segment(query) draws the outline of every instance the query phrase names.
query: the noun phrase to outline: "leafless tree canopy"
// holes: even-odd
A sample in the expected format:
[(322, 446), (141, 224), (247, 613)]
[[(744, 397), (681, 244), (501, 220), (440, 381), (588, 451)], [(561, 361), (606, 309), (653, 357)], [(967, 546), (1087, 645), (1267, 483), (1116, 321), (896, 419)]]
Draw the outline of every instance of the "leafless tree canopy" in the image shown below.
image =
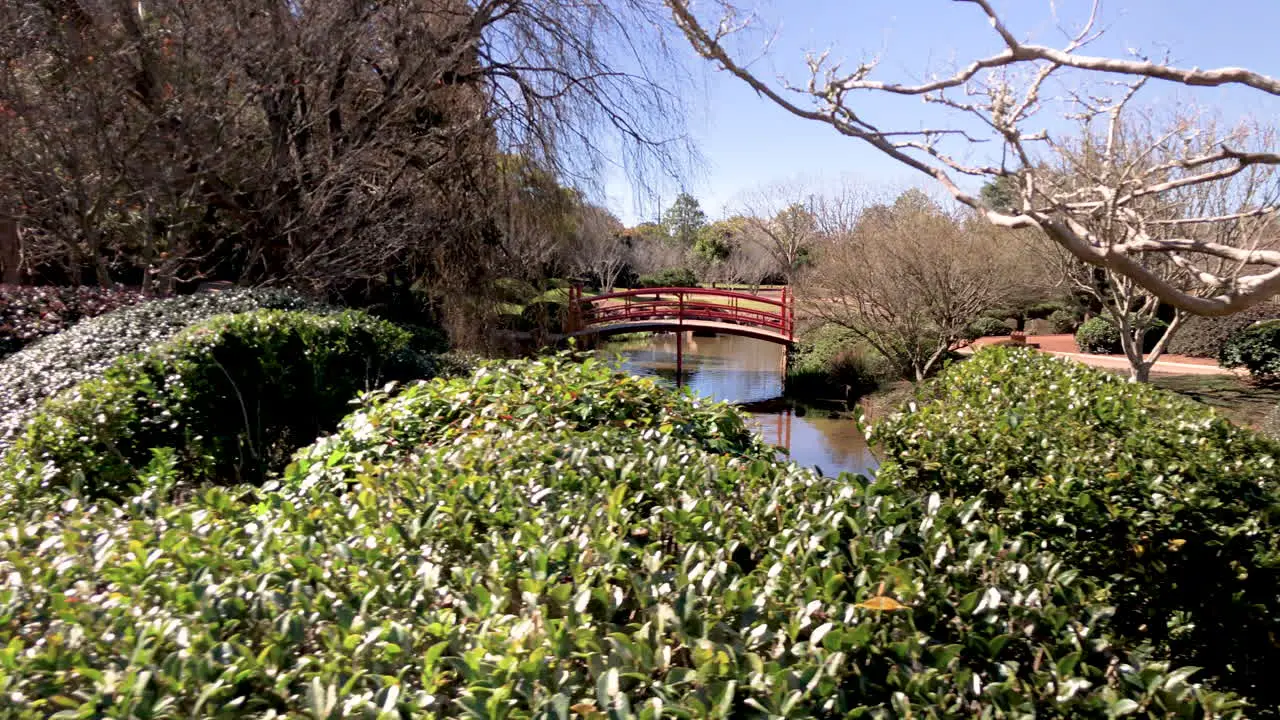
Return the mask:
[[(1057, 163), (1052, 159), (1071, 143), (1046, 129), (1064, 117), (1085, 121), (1092, 136), (1116, 136), (1127, 119), (1144, 111), (1135, 98), (1148, 84), (1169, 83), (1193, 87), (1233, 85), (1280, 97), (1280, 80), (1242, 68), (1192, 69), (1135, 54), (1127, 59), (1089, 55), (1086, 48), (1101, 35), (1098, 3), (1089, 17), (1060, 48), (1022, 42), (987, 0), (960, 0), (984, 16), (1004, 47), (998, 53), (971, 61), (953, 72), (918, 84), (879, 79), (876, 59), (848, 69), (830, 61), (825, 53), (808, 58), (811, 77), (804, 85), (780, 87), (762, 79), (729, 51), (726, 40), (751, 22), (726, 0), (719, 1), (720, 16), (709, 21), (696, 15), (689, 0), (665, 0), (695, 49), (792, 114), (828, 125), (935, 179), (959, 202), (982, 213), (989, 222), (1007, 228), (1034, 228), (1083, 262), (1120, 273), (1163, 302), (1197, 314), (1224, 315), (1254, 305), (1280, 292), (1280, 251), (1241, 242), (1243, 236), (1275, 238), (1275, 230), (1257, 226), (1277, 213), (1274, 167), (1280, 166), (1274, 136), (1197, 123), (1177, 124), (1163, 129), (1153, 150), (1159, 161), (1123, 167), (1114, 143), (1103, 142), (1099, 150), (1112, 170), (1067, 191), (1044, 178)], [(920, 98), (951, 113), (955, 121), (939, 128), (880, 127), (859, 109), (858, 98), (865, 93)], [(1173, 200), (1198, 187), (1230, 184), (1262, 167), (1270, 175), (1255, 194), (1214, 191), (1218, 207), (1193, 207)], [(1013, 203), (998, 208), (965, 188), (964, 177), (1006, 181)], [(1187, 270), (1195, 281), (1190, 286), (1171, 283), (1157, 268), (1170, 261)], [(986, 143), (990, 163), (961, 160), (971, 143)], [(1179, 206), (1177, 217), (1146, 215), (1153, 202), (1156, 207)], [(1049, 91), (1059, 79), (1067, 82), (1060, 98)]]
[(787, 284), (793, 284), (809, 260), (809, 255), (821, 232), (817, 210), (818, 198), (799, 183), (779, 183), (747, 193), (743, 202), (743, 208), (746, 225), (744, 236), (747, 241), (764, 250), (772, 259), (777, 270)]
[(916, 189), (903, 194), (891, 204), (873, 204), (861, 210), (849, 229), (824, 235), (816, 250), (815, 264), (798, 289), (806, 313), (851, 330), (897, 366), (904, 376), (919, 380), (929, 375), (965, 336), (968, 326), (986, 310), (998, 305), (1017, 288), (1018, 254), (1008, 232), (945, 211)]
[(20, 232), (2, 234), (5, 273), (58, 281), (144, 282), (159, 292), (202, 278), (307, 284), (320, 291), (342, 291), (359, 285), (440, 281), (464, 288), (494, 263), (501, 233), (499, 155), (517, 155), (563, 181), (587, 178), (607, 158), (624, 158), (635, 171), (675, 164), (683, 150), (678, 101), (665, 88), (671, 77), (660, 35), (650, 31), (661, 6), (640, 0), (611, 3), (567, 3), (556, 0), (395, 0), (371, 3), (326, 0), (189, 2), (181, 0), (35, 0), (0, 3), (0, 216)]

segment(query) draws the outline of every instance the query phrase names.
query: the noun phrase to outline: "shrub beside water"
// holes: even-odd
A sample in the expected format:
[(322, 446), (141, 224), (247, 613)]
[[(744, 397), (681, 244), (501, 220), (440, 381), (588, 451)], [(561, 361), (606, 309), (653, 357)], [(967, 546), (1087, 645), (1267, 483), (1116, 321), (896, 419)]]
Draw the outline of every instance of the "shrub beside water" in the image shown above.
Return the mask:
[(1280, 657), (1274, 638), (1280, 637), (1280, 559), (1275, 522), (1280, 518), (1280, 445), (1232, 425), (1201, 404), (1148, 386), (1128, 384), (1116, 376), (1028, 351), (990, 349), (951, 369), (936, 384), (929, 402), (876, 426), (872, 439), (892, 461), (885, 463), (904, 485), (959, 498), (978, 498), (995, 512), (993, 519), (1011, 534), (1029, 532), (1068, 563), (1107, 588), (1106, 602), (1116, 607), (1116, 629), (1129, 639), (1149, 641), (1177, 662), (1203, 667), (1219, 684), (1253, 697), (1263, 709), (1280, 706), (1280, 690), (1271, 679)]
[(850, 331), (833, 324), (825, 324), (805, 332), (797, 341), (787, 368), (786, 391), (789, 396), (815, 400), (856, 399), (877, 389), (883, 380), (894, 375), (888, 363)]
[(333, 309), (310, 302), (289, 291), (257, 289), (232, 289), (226, 291), (142, 302), (77, 324), (69, 329), (47, 337), (0, 361), (0, 450), (8, 446), (16, 433), (31, 415), (40, 401), (79, 382), (99, 377), (104, 370), (122, 356), (141, 351), (168, 340), (186, 327), (215, 315), (264, 309), (328, 311)]
[(734, 411), (588, 365), (554, 360), (481, 366), (469, 379), (415, 384), (404, 399), (377, 392), (329, 439), (302, 453), (280, 481), (255, 489), (207, 488), (180, 505), (168, 502), (172, 464), (157, 463), (141, 494), (119, 505), (65, 506), (62, 518), (41, 518), (0, 539), (0, 619), (20, 630), (0, 652), (0, 687), (16, 712), (40, 718), (62, 709), (86, 716), (533, 717), (924, 717), (1025, 716), (1239, 717), (1237, 701), (1201, 686), (1191, 668), (1174, 669), (1113, 632), (1101, 589), (1031, 538), (1003, 531), (980, 499), (916, 493), (897, 479), (828, 478), (771, 459)]
[(46, 401), (29, 421), (3, 461), (18, 498), (77, 484), (87, 497), (121, 497), (146, 469), (158, 448), (171, 450), (184, 480), (199, 482), (259, 482), (269, 469), (282, 467), (294, 450), (340, 420), (355, 394), (393, 379), (407, 379), (424, 370), (409, 352), (410, 335), (394, 325), (354, 311), (323, 315), (282, 311), (262, 311), (211, 318), (144, 354), (126, 356), (107, 369), (101, 378), (83, 382)]

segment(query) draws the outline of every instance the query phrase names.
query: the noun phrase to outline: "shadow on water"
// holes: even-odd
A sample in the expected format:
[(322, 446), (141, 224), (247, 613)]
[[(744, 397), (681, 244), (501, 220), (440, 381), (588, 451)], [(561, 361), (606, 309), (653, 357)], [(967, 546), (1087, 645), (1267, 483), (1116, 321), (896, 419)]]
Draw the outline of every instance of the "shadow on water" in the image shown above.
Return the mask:
[[(788, 449), (791, 458), (800, 464), (817, 468), (830, 476), (841, 472), (868, 473), (877, 464), (853, 418), (795, 405), (785, 399), (782, 372), (785, 349), (781, 346), (764, 341), (734, 336), (697, 337), (686, 333), (684, 340), (683, 376), (681, 384), (698, 394), (711, 399), (739, 404), (748, 412), (752, 423), (765, 441)], [(637, 375), (654, 377), (670, 385), (676, 385), (676, 343), (674, 334), (660, 334), (603, 346), (600, 351), (605, 358), (616, 358), (622, 370)]]

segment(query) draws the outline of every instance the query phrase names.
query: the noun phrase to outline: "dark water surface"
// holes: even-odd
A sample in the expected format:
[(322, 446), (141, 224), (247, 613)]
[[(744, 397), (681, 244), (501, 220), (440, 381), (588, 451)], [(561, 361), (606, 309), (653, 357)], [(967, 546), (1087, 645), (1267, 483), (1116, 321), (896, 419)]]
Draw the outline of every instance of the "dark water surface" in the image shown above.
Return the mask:
[[(695, 337), (687, 332), (684, 337), (683, 384), (697, 394), (716, 400), (737, 403), (758, 403), (783, 396), (783, 347), (769, 342), (736, 336)], [(849, 418), (827, 417), (819, 413), (785, 408), (778, 411), (751, 413), (752, 421), (765, 441), (789, 449), (791, 458), (800, 464), (819, 468), (824, 474), (835, 475), (845, 471), (859, 473), (874, 468), (876, 463), (855, 421)], [(675, 385), (676, 343), (675, 334), (662, 334), (602, 346), (601, 355), (617, 360), (624, 371), (637, 375), (656, 377), (670, 385)]]

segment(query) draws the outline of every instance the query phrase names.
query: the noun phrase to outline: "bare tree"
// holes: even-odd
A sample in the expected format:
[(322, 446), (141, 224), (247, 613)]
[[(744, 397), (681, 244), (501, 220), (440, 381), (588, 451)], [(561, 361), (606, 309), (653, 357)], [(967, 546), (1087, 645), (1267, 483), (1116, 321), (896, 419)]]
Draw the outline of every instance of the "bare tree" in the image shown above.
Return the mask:
[(743, 283), (758, 288), (765, 278), (776, 273), (772, 255), (760, 244), (749, 240), (748, 236), (752, 231), (750, 219), (738, 214), (710, 223), (694, 248), (702, 261), (698, 276), (706, 282), (717, 283)]
[(570, 262), (577, 272), (594, 277), (603, 292), (612, 292), (621, 274), (626, 267), (629, 255), (629, 248), (623, 234), (623, 227), (620, 221), (606, 209), (587, 204), (579, 210), (574, 242), (570, 249)]
[(743, 209), (747, 224), (745, 238), (763, 249), (772, 257), (777, 270), (788, 285), (794, 284), (796, 278), (807, 262), (809, 253), (821, 234), (814, 195), (795, 183), (781, 183), (749, 192), (743, 202)]
[(945, 212), (922, 195), (906, 193), (891, 206), (869, 206), (851, 231), (830, 235), (819, 248), (817, 260), (801, 286), (804, 311), (851, 330), (893, 363), (905, 376), (920, 381), (935, 370), (948, 351), (964, 338), (968, 325), (984, 311), (999, 303), (1011, 287), (1003, 263), (1011, 257), (1006, 239), (967, 230), (961, 219)]
[[(1004, 48), (991, 56), (979, 58), (949, 74), (919, 83), (876, 78), (877, 58), (845, 70), (825, 53), (808, 57), (810, 77), (803, 85), (779, 87), (761, 78), (729, 51), (725, 41), (751, 23), (730, 2), (720, 0), (721, 16), (708, 24), (695, 15), (688, 0), (665, 0), (677, 22), (697, 52), (716, 63), (795, 116), (830, 125), (841, 134), (866, 143), (894, 159), (935, 179), (957, 201), (981, 213), (989, 222), (1005, 228), (1034, 228), (1083, 262), (1122, 274), (1166, 304), (1197, 314), (1224, 315), (1255, 305), (1280, 291), (1280, 252), (1217, 242), (1189, 229), (1246, 224), (1276, 212), (1275, 204), (1250, 205), (1227, 214), (1177, 218), (1175, 226), (1187, 232), (1154, 232), (1140, 208), (1192, 187), (1219, 184), (1255, 167), (1280, 165), (1280, 154), (1271, 147), (1245, 150), (1226, 135), (1187, 145), (1144, 175), (1119, 175), (1071, 193), (1056, 192), (1043, 176), (1054, 164), (1045, 162), (1062, 143), (1037, 119), (1045, 108), (1057, 105), (1068, 118), (1085, 111), (1120, 119), (1139, 110), (1133, 98), (1151, 80), (1191, 87), (1234, 85), (1280, 96), (1280, 80), (1242, 68), (1198, 69), (1153, 60), (1135, 52), (1129, 59), (1086, 55), (1084, 49), (1101, 35), (1097, 0), (1087, 20), (1058, 48), (1022, 42), (987, 0), (962, 0), (984, 15)], [(888, 128), (875, 123), (857, 104), (859, 93), (922, 99), (948, 113), (948, 121), (940, 128)], [(964, 177), (1014, 180), (1016, 202), (1003, 210), (965, 189)], [(1152, 268), (1168, 261), (1193, 269), (1194, 286), (1173, 285)], [(974, 143), (990, 141), (987, 162), (962, 160)], [(1097, 233), (1093, 221), (1101, 211), (1120, 224), (1104, 236)], [(1200, 267), (1207, 259), (1228, 261), (1222, 275)], [(1051, 80), (1069, 87), (1062, 99), (1050, 95)]]
[(626, 231), (630, 249), (628, 262), (635, 274), (647, 274), (660, 272), (664, 270), (689, 267), (693, 262), (691, 249), (674, 241), (661, 226), (651, 223), (644, 223)]
[(45, 280), (150, 283), (160, 292), (205, 278), (304, 285), (329, 294), (426, 287), (444, 299), (484, 286), (479, 277), (520, 265), (501, 256), (499, 154), (517, 155), (565, 185), (586, 184), (605, 162), (620, 159), (633, 175), (681, 164), (685, 152), (679, 100), (668, 88), (680, 78), (661, 35), (648, 30), (661, 19), (661, 7), (645, 0), (570, 4), (555, 0), (396, 0), (374, 3), (338, 3), (321, 0), (234, 0), (200, 4), (181, 0), (42, 0), (0, 4), (0, 184), (21, 230), (23, 266)]
[[(1078, 100), (1086, 108), (1078, 115), (1082, 126), (1077, 140), (1053, 143), (1056, 166), (1039, 168), (1038, 177), (1048, 195), (1087, 198), (1100, 187), (1119, 187), (1170, 181), (1171, 167), (1187, 154), (1203, 154), (1212, 150), (1203, 146), (1226, 136), (1239, 147), (1273, 144), (1275, 135), (1272, 130), (1244, 124), (1221, 133), (1214, 121), (1193, 117), (1185, 110), (1165, 123), (1150, 117), (1131, 117), (1127, 125), (1120, 122), (1120, 105), (1097, 105), (1098, 98)], [(1275, 214), (1244, 217), (1238, 222), (1197, 222), (1198, 218), (1248, 215), (1252, 208), (1273, 206), (1280, 198), (1275, 166), (1257, 165), (1216, 183), (1195, 183), (1121, 205), (1105, 203), (1083, 221), (1094, 236), (1120, 245), (1137, 224), (1145, 234), (1157, 240), (1182, 238), (1251, 250), (1274, 250), (1274, 246), (1261, 244), (1276, 236)], [(1095, 300), (1118, 330), (1121, 348), (1129, 362), (1131, 381), (1146, 382), (1154, 365), (1186, 319), (1187, 311), (1171, 306), (1171, 318), (1159, 339), (1148, 347), (1146, 334), (1160, 323), (1161, 299), (1130, 277), (1109, 267), (1089, 265), (1057, 245), (1058, 270), (1078, 292)], [(1193, 297), (1203, 293), (1209, 277), (1221, 277), (1237, 271), (1230, 259), (1207, 255), (1194, 265), (1180, 252), (1151, 256), (1144, 267), (1164, 284)]]
[(522, 156), (502, 156), (500, 160), (497, 186), (500, 190), (494, 213), (498, 219), (499, 245), (503, 253), (508, 276), (534, 280), (562, 275), (572, 264), (572, 255), (583, 201), (576, 191), (562, 186), (552, 172), (534, 165)]

